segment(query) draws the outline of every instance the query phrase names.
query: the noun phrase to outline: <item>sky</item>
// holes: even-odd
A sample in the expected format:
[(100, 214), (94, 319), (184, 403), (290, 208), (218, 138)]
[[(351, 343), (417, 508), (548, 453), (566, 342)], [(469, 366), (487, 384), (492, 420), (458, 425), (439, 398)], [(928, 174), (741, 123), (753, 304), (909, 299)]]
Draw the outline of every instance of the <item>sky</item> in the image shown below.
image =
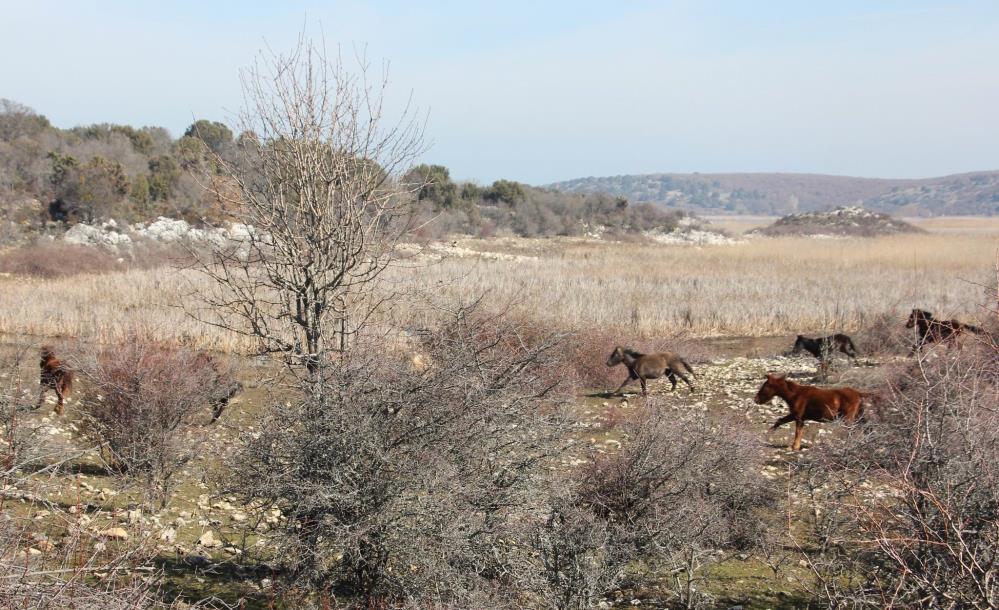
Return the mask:
[(454, 178), (488, 183), (500, 177), (535, 184), (586, 176), (668, 172), (799, 172), (898, 178), (923, 177), (999, 168), (999, 3), (993, 0), (665, 1), (624, 0), (617, 2), (522, 0), (475, 2), (192, 0), (157, 1), (85, 0), (0, 0), (0, 96), (29, 105), (61, 127), (102, 122), (164, 126), (177, 136), (197, 117), (232, 123), (243, 102), (239, 76), (261, 49), (288, 50), (301, 32), (347, 50), (363, 48), (371, 61), (388, 61), (390, 103), (409, 99), (428, 116), (424, 161), (446, 165)]

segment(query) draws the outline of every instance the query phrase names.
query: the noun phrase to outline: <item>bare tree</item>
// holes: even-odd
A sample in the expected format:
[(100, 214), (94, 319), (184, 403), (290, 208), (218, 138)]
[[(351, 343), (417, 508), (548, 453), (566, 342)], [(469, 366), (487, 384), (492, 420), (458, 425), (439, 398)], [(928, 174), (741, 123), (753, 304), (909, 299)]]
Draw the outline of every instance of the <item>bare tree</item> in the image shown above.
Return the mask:
[(215, 289), (205, 294), (209, 322), (258, 339), (264, 352), (301, 352), (313, 376), (332, 353), (344, 351), (348, 341), (389, 297), (375, 290), (381, 275), (393, 260), (396, 243), (410, 230), (413, 195), (423, 184), (403, 184), (397, 179), (423, 150), (423, 126), (407, 103), (393, 122), (386, 117), (386, 70), (375, 80), (366, 58), (357, 55), (353, 72), (338, 55), (302, 37), (292, 53), (263, 53), (257, 63), (243, 75), (245, 106), (240, 118), (242, 133), (236, 162), (217, 157), (214, 163), (230, 182), (209, 181), (216, 195), (247, 228), (242, 237), (216, 247), (201, 268), (214, 281)]

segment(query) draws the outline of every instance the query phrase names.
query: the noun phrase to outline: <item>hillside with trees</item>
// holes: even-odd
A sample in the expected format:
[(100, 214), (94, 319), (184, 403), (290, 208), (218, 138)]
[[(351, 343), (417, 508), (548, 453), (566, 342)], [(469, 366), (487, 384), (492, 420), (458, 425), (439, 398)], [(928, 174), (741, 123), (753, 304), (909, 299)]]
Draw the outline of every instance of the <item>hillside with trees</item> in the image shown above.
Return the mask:
[(566, 193), (551, 189), (534, 187), (514, 181), (499, 179), (487, 187), (468, 182), (459, 184), (451, 180), (448, 168), (443, 166), (422, 164), (412, 169), (401, 180), (414, 187), (419, 205), (418, 213), (422, 218), (420, 233), (426, 237), (441, 237), (451, 234), (467, 234), (487, 237), (499, 234), (510, 234), (527, 237), (560, 235), (569, 236), (608, 232), (612, 235), (656, 230), (667, 232), (677, 227), (683, 214), (646, 203), (633, 205), (625, 198), (609, 196), (603, 193)]
[[(237, 198), (235, 186), (220, 165), (236, 166), (248, 162), (247, 155), (258, 149), (254, 132), (234, 133), (226, 124), (203, 119), (193, 122), (178, 139), (161, 127), (137, 127), (107, 123), (63, 129), (53, 126), (45, 116), (17, 102), (0, 99), (0, 241), (10, 243), (27, 239), (54, 223), (64, 228), (79, 222), (96, 223), (112, 219), (125, 223), (147, 222), (161, 216), (186, 221), (194, 225), (218, 225), (230, 219), (226, 209)], [(609, 234), (674, 229), (683, 214), (646, 203), (631, 204), (627, 199), (600, 193), (568, 193), (500, 179), (489, 185), (453, 182), (446, 166), (421, 164), (402, 175), (385, 178), (405, 182), (416, 196), (411, 210), (419, 238), (440, 238), (451, 234), (539, 236), (580, 235), (595, 232)]]
[(636, 202), (654, 203), (701, 213), (763, 214), (772, 215), (823, 210), (846, 205), (854, 205), (889, 214), (909, 216), (953, 215), (999, 215), (999, 170), (923, 179), (879, 179), (809, 174), (756, 173), (708, 174), (655, 174), (581, 178), (550, 184), (551, 188), (574, 193), (606, 193)]

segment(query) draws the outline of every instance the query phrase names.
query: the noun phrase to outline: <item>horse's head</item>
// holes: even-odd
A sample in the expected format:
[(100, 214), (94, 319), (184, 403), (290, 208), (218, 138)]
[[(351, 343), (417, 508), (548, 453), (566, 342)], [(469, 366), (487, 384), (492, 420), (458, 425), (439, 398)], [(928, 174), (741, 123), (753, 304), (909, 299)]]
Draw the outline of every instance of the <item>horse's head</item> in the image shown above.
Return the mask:
[(928, 320), (932, 318), (932, 313), (927, 311), (916, 308), (914, 308), (911, 313), (906, 324), (906, 328), (912, 328), (920, 321)]
[(768, 373), (764, 382), (754, 399), (757, 404), (766, 404), (776, 395), (780, 389), (786, 385), (785, 378), (783, 375), (777, 375)]
[(51, 359), (55, 357), (54, 351), (52, 347), (48, 345), (43, 345), (40, 349), (40, 356), (42, 361), (46, 361)]
[(617, 345), (608, 358), (606, 364), (609, 368), (617, 365), (621, 363), (624, 359), (624, 353), (625, 351), (623, 347)]
[(796, 355), (800, 354), (804, 351), (805, 347), (805, 343), (807, 339), (802, 335), (797, 335), (795, 343), (791, 351), (791, 354)]

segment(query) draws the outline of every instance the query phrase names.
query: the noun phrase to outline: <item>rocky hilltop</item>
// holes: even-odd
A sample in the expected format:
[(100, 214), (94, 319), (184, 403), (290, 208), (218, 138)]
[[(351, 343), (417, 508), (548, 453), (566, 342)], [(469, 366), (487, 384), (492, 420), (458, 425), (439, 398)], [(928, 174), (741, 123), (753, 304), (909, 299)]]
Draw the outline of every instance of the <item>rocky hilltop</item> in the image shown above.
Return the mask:
[(902, 233), (920, 232), (923, 230), (911, 224), (893, 217), (854, 206), (843, 206), (827, 212), (815, 212), (792, 214), (782, 217), (769, 226), (752, 231), (756, 234), (771, 236), (799, 235), (807, 236), (854, 237), (869, 237)]

